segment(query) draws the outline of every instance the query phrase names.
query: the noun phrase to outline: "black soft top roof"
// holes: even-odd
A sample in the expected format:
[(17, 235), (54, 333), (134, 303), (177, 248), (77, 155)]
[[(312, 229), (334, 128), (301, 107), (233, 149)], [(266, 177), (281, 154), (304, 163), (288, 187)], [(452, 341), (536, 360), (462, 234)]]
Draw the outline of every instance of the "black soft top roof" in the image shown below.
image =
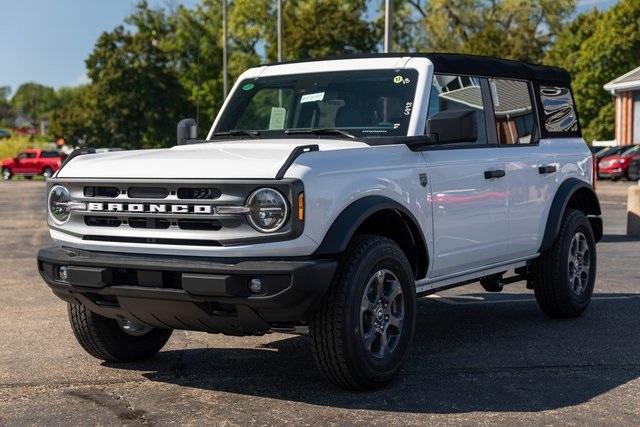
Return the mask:
[(493, 57), (465, 54), (443, 53), (392, 53), (364, 54), (357, 54), (346, 56), (330, 57), (286, 62), (282, 64), (315, 61), (387, 57), (426, 57), (433, 63), (436, 72), (445, 73), (482, 76), (487, 77), (497, 77), (532, 80), (569, 86), (571, 79), (570, 74), (562, 68), (532, 64), (519, 61), (503, 59)]

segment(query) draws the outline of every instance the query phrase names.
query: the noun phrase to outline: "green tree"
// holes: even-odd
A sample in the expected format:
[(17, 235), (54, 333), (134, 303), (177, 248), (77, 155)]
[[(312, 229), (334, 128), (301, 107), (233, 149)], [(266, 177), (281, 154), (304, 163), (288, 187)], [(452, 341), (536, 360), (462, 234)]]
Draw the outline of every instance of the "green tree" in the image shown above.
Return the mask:
[(548, 63), (566, 68), (573, 76), (573, 89), (585, 138), (588, 142), (597, 139), (612, 139), (614, 135), (613, 97), (602, 88), (604, 84), (640, 65), (640, 3), (635, 0), (622, 0), (605, 12), (593, 11), (580, 16), (559, 35), (556, 45), (549, 52), (546, 59)]
[[(374, 24), (366, 20), (367, 2), (363, 0), (288, 0), (283, 2), (283, 35), (284, 39), (283, 54), (285, 60), (291, 60), (353, 53), (374, 51), (379, 41), (376, 37), (376, 32)], [(275, 1), (256, 2), (249, 0), (237, 0), (233, 3), (230, 21), (236, 44), (247, 49), (256, 49), (259, 42), (263, 42), (266, 59), (271, 62), (277, 60), (276, 16)]]
[(421, 50), (468, 53), (495, 56), (532, 62), (541, 62), (545, 52), (553, 43), (558, 34), (571, 16), (575, 8), (575, 0), (431, 0), (427, 3), (419, 0), (408, 1), (423, 18), (420, 24), (423, 29)]
[(99, 124), (94, 121), (95, 102), (96, 98), (92, 85), (83, 85), (72, 88), (62, 88), (58, 90), (59, 106), (52, 114), (50, 122), (50, 134), (57, 138), (62, 137), (69, 143), (74, 146), (88, 139), (90, 140), (95, 139), (95, 136), (100, 134)]
[(92, 90), (95, 97), (92, 120), (98, 124), (90, 140), (93, 145), (114, 146), (129, 148), (151, 148), (171, 145), (174, 141), (176, 121), (188, 114), (191, 108), (187, 100), (187, 94), (180, 82), (176, 71), (175, 60), (164, 46), (164, 41), (169, 39), (174, 29), (163, 9), (151, 9), (145, 1), (138, 3), (133, 14), (125, 20), (129, 27), (119, 26), (112, 31), (103, 33), (99, 38), (93, 51), (86, 62), (88, 75), (92, 81)]
[(9, 100), (10, 91), (11, 91), (9, 86), (0, 86), (0, 127), (5, 126), (7, 127), (11, 126), (11, 120), (12, 116), (11, 107)]
[(23, 115), (30, 120), (34, 122), (47, 118), (57, 106), (57, 100), (55, 92), (53, 88), (36, 83), (30, 82), (21, 85), (12, 97), (11, 102), (12, 108), (14, 115)]

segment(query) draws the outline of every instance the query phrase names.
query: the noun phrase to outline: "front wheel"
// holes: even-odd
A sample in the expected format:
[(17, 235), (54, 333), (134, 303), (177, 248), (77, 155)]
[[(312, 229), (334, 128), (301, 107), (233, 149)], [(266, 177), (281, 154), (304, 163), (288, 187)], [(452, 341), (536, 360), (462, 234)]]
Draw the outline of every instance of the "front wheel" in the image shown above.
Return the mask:
[(582, 211), (575, 210), (568, 210), (564, 215), (559, 233), (552, 247), (543, 253), (535, 266), (534, 287), (536, 299), (543, 312), (552, 318), (564, 318), (577, 317), (586, 309), (590, 302), (594, 287), (596, 272), (596, 253), (595, 240), (590, 223)]
[(86, 352), (96, 358), (109, 362), (131, 362), (146, 359), (158, 353), (166, 343), (172, 334), (172, 330), (156, 328), (128, 320), (116, 320), (104, 317), (90, 311), (85, 306), (78, 304), (68, 304), (68, 311), (70, 323), (76, 339)]
[(2, 176), (3, 180), (7, 181), (11, 179), (13, 175), (12, 176), (11, 170), (7, 168), (3, 168), (2, 171)]
[(338, 386), (353, 390), (367, 390), (383, 386), (393, 379), (407, 358), (415, 327), (416, 298), (413, 274), (405, 255), (394, 241), (380, 236), (357, 236), (343, 255), (331, 286), (324, 298), (320, 308), (311, 318), (310, 327), (316, 362), (325, 377)]

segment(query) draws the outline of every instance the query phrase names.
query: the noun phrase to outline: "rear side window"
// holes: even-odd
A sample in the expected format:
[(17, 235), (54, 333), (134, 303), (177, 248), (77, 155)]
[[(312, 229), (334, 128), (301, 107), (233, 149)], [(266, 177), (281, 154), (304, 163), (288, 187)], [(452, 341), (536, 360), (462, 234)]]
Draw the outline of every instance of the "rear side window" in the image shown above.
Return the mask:
[(474, 143), (483, 144), (487, 144), (487, 138), (485, 120), (485, 112), (483, 102), (481, 86), (481, 79), (476, 77), (454, 75), (436, 74), (433, 79), (430, 95), (427, 119), (432, 118), (439, 113), (455, 110), (466, 110), (473, 111), (476, 117), (477, 131), (477, 139)]
[(579, 131), (578, 121), (572, 96), (569, 88), (554, 86), (539, 86), (539, 93), (543, 109), (544, 117), (544, 125), (547, 132), (557, 134), (563, 134), (574, 133)]
[(44, 151), (41, 153), (41, 157), (46, 158), (52, 158), (59, 157), (59, 155), (57, 152), (53, 151)]
[(523, 81), (504, 79), (489, 79), (490, 87), (494, 110), (496, 127), (496, 132), (499, 144), (528, 144), (532, 142), (536, 142), (536, 121), (534, 115), (533, 105), (528, 83)]

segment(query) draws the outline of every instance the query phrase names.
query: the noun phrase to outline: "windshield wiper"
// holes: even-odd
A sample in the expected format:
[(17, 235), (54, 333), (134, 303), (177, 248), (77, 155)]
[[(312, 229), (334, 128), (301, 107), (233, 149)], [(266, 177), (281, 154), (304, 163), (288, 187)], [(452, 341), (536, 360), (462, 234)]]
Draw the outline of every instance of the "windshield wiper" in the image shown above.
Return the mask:
[(341, 135), (352, 139), (356, 139), (357, 137), (350, 133), (346, 131), (340, 129), (334, 128), (293, 128), (284, 130), (284, 133), (288, 135), (306, 134), (325, 135)]
[(253, 138), (258, 138), (260, 134), (260, 132), (258, 131), (244, 130), (230, 130), (228, 131), (214, 132), (212, 136), (249, 136)]

